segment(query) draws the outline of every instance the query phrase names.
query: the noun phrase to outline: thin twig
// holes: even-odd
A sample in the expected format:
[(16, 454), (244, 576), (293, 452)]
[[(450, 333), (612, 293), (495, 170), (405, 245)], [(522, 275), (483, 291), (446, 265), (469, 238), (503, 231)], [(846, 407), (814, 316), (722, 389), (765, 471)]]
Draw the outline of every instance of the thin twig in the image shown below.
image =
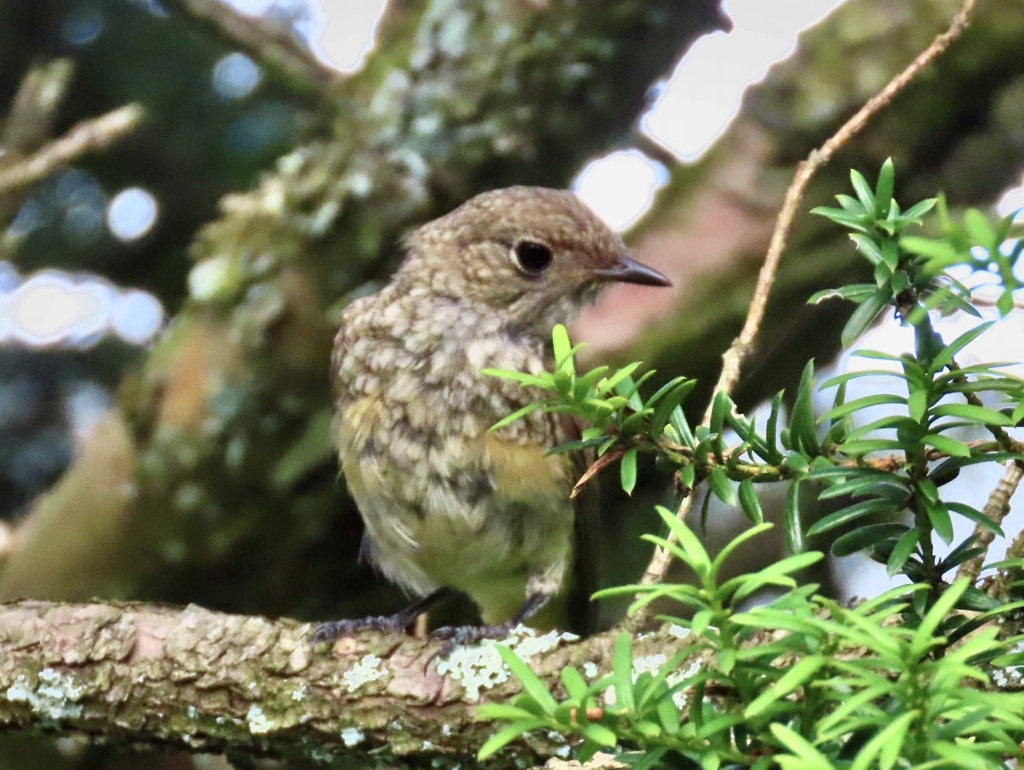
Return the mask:
[(213, 27), (219, 35), (257, 61), (284, 76), (294, 91), (321, 99), (326, 89), (344, 78), (317, 59), (289, 30), (257, 18), (242, 15), (221, 0), (169, 0), (169, 5), (177, 7), (191, 17)]
[[(760, 271), (747, 317), (740, 333), (723, 357), (723, 367), (714, 392), (731, 393), (738, 381), (743, 363), (752, 349), (762, 323), (783, 250), (800, 202), (809, 183), (819, 169), (824, 165), (879, 112), (957, 39), (966, 27), (977, 0), (966, 0), (956, 14), (948, 30), (941, 34), (905, 69), (891, 80), (880, 92), (870, 99), (830, 138), (819, 148), (811, 152), (806, 160), (799, 164), (794, 179), (787, 192), (771, 238), (765, 261)], [(647, 585), (662, 582), (673, 559), (667, 549), (657, 548), (642, 578), (642, 584)], [(692, 496), (687, 496), (677, 510), (677, 518), (685, 519), (692, 506)], [(710, 403), (704, 417), (705, 426), (710, 422), (712, 408)], [(638, 614), (634, 624), (641, 624), (646, 619)]]
[[(766, 258), (759, 274), (749, 312), (741, 332), (723, 358), (723, 368), (714, 391), (730, 393), (738, 381), (742, 364), (750, 351), (759, 331), (784, 247), (800, 201), (809, 183), (818, 170), (823, 166), (879, 112), (921, 72), (952, 44), (967, 26), (969, 16), (978, 0), (966, 0), (955, 16), (949, 29), (937, 37), (906, 69), (891, 80), (882, 91), (872, 98), (829, 139), (819, 149), (812, 151), (806, 160), (800, 164), (786, 196), (772, 236)], [(704, 418), (706, 423), (710, 417), (710, 404)]]
[(25, 75), (12, 102), (0, 140), (5, 154), (0, 160), (0, 167), (12, 164), (14, 160), (35, 150), (50, 138), (56, 113), (70, 83), (75, 68), (70, 59), (56, 59), (32, 67)]
[[(70, 59), (56, 59), (32, 66), (24, 76), (9, 109), (0, 137), (0, 170), (16, 165), (50, 139), (58, 110), (72, 78), (74, 66)], [(0, 261), (11, 261), (23, 234), (15, 234), (8, 227), (23, 203), (23, 196), (16, 193), (0, 196)]]
[[(1005, 473), (989, 497), (982, 511), (983, 516), (998, 527), (1010, 511), (1010, 501), (1024, 475), (1024, 471), (1014, 460), (1006, 463)], [(960, 565), (956, 575), (957, 579), (966, 578), (973, 585), (980, 574), (990, 546), (996, 534), (991, 528), (984, 527), (979, 523), (975, 529), (976, 541), (975, 546), (983, 548), (984, 552)]]
[[(976, 307), (996, 307), (997, 305), (998, 298), (979, 297), (972, 295), (970, 301)], [(1015, 298), (1011, 306), (1016, 310), (1024, 310), (1024, 299), (1020, 300)]]
[[(732, 481), (736, 482), (749, 479), (755, 483), (773, 483), (800, 477), (803, 472), (788, 468), (785, 464), (759, 463), (755, 461), (743, 462), (741, 457), (751, 450), (746, 443), (726, 448), (698, 462), (693, 451), (687, 447), (665, 442), (652, 443), (640, 442), (635, 448), (641, 451), (663, 456), (677, 466), (692, 465), (697, 469), (698, 478), (702, 479), (716, 469), (724, 470)], [(821, 454), (837, 468), (868, 469), (889, 473), (896, 473), (911, 463), (904, 454), (891, 454), (879, 457), (852, 457), (840, 460), (835, 452), (839, 447), (831, 445)], [(570, 496), (575, 499), (586, 484), (593, 483), (594, 478), (600, 471), (619, 460), (627, 451), (627, 447), (619, 446), (610, 450), (592, 463), (576, 483)], [(1007, 449), (997, 440), (975, 440), (964, 443), (971, 451), (977, 450), (979, 454), (1002, 450), (1024, 455), (1020, 449)], [(925, 462), (933, 462), (951, 457), (949, 453), (932, 448), (925, 451)]]
[(100, 117), (79, 123), (63, 136), (44, 146), (30, 156), (7, 168), (0, 170), (0, 195), (4, 194), (25, 185), (39, 181), (57, 168), (88, 152), (105, 148), (137, 127), (143, 116), (143, 108), (137, 104), (129, 104)]

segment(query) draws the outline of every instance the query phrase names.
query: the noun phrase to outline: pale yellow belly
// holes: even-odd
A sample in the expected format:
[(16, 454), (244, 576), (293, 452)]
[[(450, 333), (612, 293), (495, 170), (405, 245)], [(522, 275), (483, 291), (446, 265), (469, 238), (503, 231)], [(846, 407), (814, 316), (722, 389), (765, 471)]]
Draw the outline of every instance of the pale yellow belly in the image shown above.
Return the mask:
[(431, 448), (410, 448), (401, 441), (385, 442), (376, 427), (380, 415), (376, 405), (364, 401), (347, 410), (338, 436), (344, 475), (366, 525), (371, 557), (384, 574), (414, 593), (423, 594), (445, 585), (466, 592), (478, 602), (492, 623), (497, 615), (510, 615), (523, 599), (528, 576), (549, 572), (559, 585), (571, 559), (573, 506), (569, 498), (572, 480), (568, 459), (563, 455), (544, 456), (544, 445), (511, 443), (487, 432), (431, 440)]

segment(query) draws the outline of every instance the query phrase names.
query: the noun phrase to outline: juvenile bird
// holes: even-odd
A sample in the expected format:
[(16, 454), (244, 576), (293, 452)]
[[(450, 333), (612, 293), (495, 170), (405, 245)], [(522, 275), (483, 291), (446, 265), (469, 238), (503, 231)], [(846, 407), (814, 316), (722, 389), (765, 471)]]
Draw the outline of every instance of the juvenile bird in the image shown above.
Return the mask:
[[(514, 187), (480, 194), (448, 214), (419, 228), (408, 238), (408, 255), (391, 282), (376, 294), (353, 301), (344, 312), (331, 360), (337, 410), (335, 433), (343, 474), (365, 522), (364, 554), (387, 577), (420, 599), (394, 615), (321, 624), (314, 640), (329, 641), (363, 628), (400, 631), (453, 589), (469, 595), (479, 607), (485, 626), (440, 629), (433, 635), (461, 642), (501, 636), (550, 605), (564, 604), (570, 582), (586, 594), (593, 555), (586, 543), (597, 523), (593, 496), (570, 499), (570, 491), (588, 464), (582, 452), (544, 456), (547, 449), (581, 435), (575, 417), (537, 412), (491, 433), (489, 427), (541, 395), (517, 383), (481, 374), (487, 368), (538, 373), (553, 365), (549, 334), (554, 324), (567, 322), (610, 281), (666, 287), (670, 282), (658, 272), (629, 258), (622, 239), (570, 192), (534, 187)], [(586, 631), (585, 607), (569, 620), (573, 630)]]

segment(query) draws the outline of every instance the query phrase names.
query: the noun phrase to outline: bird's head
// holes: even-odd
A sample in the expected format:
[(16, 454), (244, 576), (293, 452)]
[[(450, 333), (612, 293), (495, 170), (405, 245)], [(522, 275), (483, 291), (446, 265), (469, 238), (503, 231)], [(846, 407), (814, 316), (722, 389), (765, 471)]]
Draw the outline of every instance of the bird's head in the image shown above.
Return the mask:
[(407, 281), (407, 291), (414, 287), (506, 315), (509, 326), (547, 333), (555, 322), (566, 322), (606, 284), (617, 282), (669, 287), (670, 281), (660, 273), (631, 259), (621, 238), (571, 192), (535, 187), (513, 187), (480, 194), (450, 213), (421, 227), (410, 237), (410, 254), (398, 278)]

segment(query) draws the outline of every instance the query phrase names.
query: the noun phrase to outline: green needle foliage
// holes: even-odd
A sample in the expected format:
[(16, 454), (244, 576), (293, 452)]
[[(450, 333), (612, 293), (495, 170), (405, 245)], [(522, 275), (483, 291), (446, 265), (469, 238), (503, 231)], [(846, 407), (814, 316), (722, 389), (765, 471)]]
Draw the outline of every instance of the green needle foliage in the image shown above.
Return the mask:
[[(1020, 756), (1017, 742), (1024, 733), (1024, 694), (976, 690), (990, 680), (980, 664), (1004, 653), (1018, 639), (999, 640), (996, 627), (987, 627), (954, 646), (943, 632), (968, 585), (961, 580), (949, 587), (914, 627), (894, 622), (911, 609), (911, 598), (921, 586), (906, 585), (849, 609), (816, 594), (816, 585), (798, 586), (792, 575), (822, 557), (820, 553), (798, 554), (751, 574), (720, 581), (718, 572), (737, 546), (771, 528), (771, 524), (754, 525), (712, 559), (688, 527), (663, 507), (659, 511), (678, 543), (655, 538), (695, 573), (695, 584), (620, 587), (601, 593), (641, 593), (634, 607), (655, 599), (674, 599), (694, 612), (688, 617), (667, 617), (690, 642), (672, 657), (662, 656), (653, 664), (634, 660), (630, 635), (622, 632), (615, 645), (612, 673), (589, 683), (576, 668), (562, 670), (563, 693), (554, 693), (508, 648), (499, 649), (524, 690), (512, 703), (480, 705), (478, 718), (510, 722), (482, 747), (480, 759), (487, 758), (526, 732), (543, 728), (582, 738), (578, 758), (585, 760), (598, 750), (620, 749), (620, 758), (642, 769), (660, 765), (715, 770), (720, 767), (767, 768), (1003, 768), (1005, 758)], [(770, 604), (743, 611), (742, 603), (766, 584), (783, 588), (785, 593)], [(1015, 662), (1019, 656), (1006, 656), (999, 664)]]
[[(641, 391), (653, 372), (634, 377), (641, 365), (577, 373), (574, 348), (564, 327), (553, 329), (554, 370), (536, 375), (488, 370), (534, 389), (542, 398), (494, 426), (504, 425), (535, 409), (576, 414), (590, 424), (581, 439), (552, 451), (593, 447), (604, 464), (619, 460), (621, 486), (628, 493), (635, 487), (637, 453), (653, 454), (676, 469), (678, 485), (690, 489), (707, 484), (702, 522), (712, 496), (742, 509), (752, 525), (713, 559), (673, 512), (658, 508), (671, 537), (645, 536), (691, 569), (694, 583), (613, 588), (600, 595), (636, 594), (631, 612), (652, 601), (678, 603), (681, 616), (666, 616), (690, 644), (653, 667), (634, 660), (628, 634), (617, 640), (612, 674), (593, 682), (571, 667), (562, 672), (562, 688), (554, 693), (506, 648), (501, 653), (524, 690), (513, 703), (481, 706), (480, 718), (507, 722), (481, 750), (484, 759), (531, 730), (553, 730), (580, 737), (579, 758), (617, 747), (621, 758), (637, 766), (769, 768), (1004, 768), (1024, 737), (1024, 694), (985, 691), (987, 666), (1020, 664), (1016, 638), (1003, 640), (992, 620), (1021, 608), (1021, 559), (988, 565), (1007, 571), (1006, 596), (991, 596), (965, 580), (948, 583), (947, 574), (986, 551), (978, 545), (981, 530), (1004, 536), (999, 524), (973, 505), (944, 499), (942, 488), (970, 464), (1024, 462), (1023, 446), (1005, 432), (1024, 423), (1024, 381), (1002, 371), (1009, 363), (959, 364), (957, 356), (996, 322), (982, 322), (947, 344), (932, 326), (933, 315), (961, 312), (980, 318), (969, 289), (947, 271), (982, 271), (999, 284), (998, 315), (1008, 315), (1023, 284), (1014, 273), (1024, 241), (1013, 237), (1013, 214), (995, 223), (974, 209), (953, 223), (941, 198), (928, 199), (903, 210), (893, 197), (895, 178), (892, 161), (885, 162), (873, 188), (856, 170), (850, 174), (854, 195), (836, 195), (839, 207), (813, 210), (849, 231), (854, 248), (872, 265), (874, 281), (818, 293), (810, 301), (841, 298), (858, 305), (841, 335), (847, 347), (887, 309), (915, 330), (915, 350), (896, 356), (869, 350), (856, 355), (881, 362), (878, 368), (848, 373), (818, 384), (808, 361), (787, 416), (783, 392), (774, 397), (763, 430), (739, 411), (726, 393), (715, 393), (708, 425), (690, 426), (681, 407), (696, 383), (677, 377), (646, 398)], [(863, 551), (909, 583), (849, 609), (817, 594), (817, 585), (798, 585), (793, 576), (824, 556), (804, 549), (805, 538), (832, 532), (831, 553), (840, 556)], [(781, 481), (790, 483), (783, 522), (792, 556), (761, 570), (722, 581), (721, 568), (737, 547), (767, 530), (755, 485)], [(802, 487), (842, 507), (808, 522), (799, 508)], [(882, 375), (891, 387), (848, 402), (845, 394), (851, 380)], [(816, 417), (812, 397), (819, 388), (836, 388), (832, 409)], [(954, 543), (954, 516), (974, 522), (976, 534)], [(767, 585), (783, 594), (767, 605), (748, 608), (752, 598)], [(885, 405), (888, 415), (867, 421), (863, 411)], [(964, 428), (986, 438), (965, 443)], [(936, 540), (951, 547), (944, 556), (936, 553)]]

